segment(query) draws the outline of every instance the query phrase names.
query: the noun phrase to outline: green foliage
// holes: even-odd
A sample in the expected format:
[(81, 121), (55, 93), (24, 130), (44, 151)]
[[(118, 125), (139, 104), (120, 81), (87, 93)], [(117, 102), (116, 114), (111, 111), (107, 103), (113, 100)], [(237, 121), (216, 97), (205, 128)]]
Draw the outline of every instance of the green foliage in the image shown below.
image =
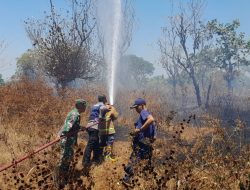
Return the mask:
[(20, 56), (22, 57), (17, 58), (17, 63), (16, 61), (17, 69), (16, 74), (18, 75), (30, 77), (36, 74), (35, 73), (35, 72), (37, 64), (37, 58), (35, 52), (31, 51), (27, 51)]
[(2, 74), (0, 74), (0, 86), (3, 85), (4, 85), (4, 79), (2, 78)]
[(134, 55), (130, 55), (125, 58), (126, 59), (128, 60), (129, 67), (131, 72), (135, 79), (143, 80), (144, 79), (153, 74), (154, 70), (154, 68), (153, 64), (147, 61), (140, 57), (138, 57)]
[(120, 66), (118, 72), (118, 78), (119, 78), (121, 82), (125, 82), (125, 84), (132, 83), (133, 83), (140, 86), (140, 85), (143, 86), (148, 80), (149, 76), (150, 76), (154, 73), (154, 69), (155, 69), (152, 63), (149, 62), (140, 57), (138, 57), (135, 55), (127, 55), (123, 57), (122, 57)]
[(148, 83), (149, 83), (149, 85), (153, 86), (158, 87), (162, 85), (165, 85), (163, 86), (167, 85), (168, 81), (169, 83), (168, 79), (167, 79), (162, 75), (160, 76), (155, 76), (151, 78), (150, 79)]
[(237, 20), (235, 20), (231, 23), (224, 24), (220, 23), (216, 20), (212, 20), (210, 23), (209, 21), (207, 25), (216, 41), (215, 48), (216, 50), (215, 59), (216, 66), (225, 71), (224, 77), (228, 84), (228, 90), (232, 89), (232, 81), (237, 77), (238, 71), (241, 66), (248, 65), (250, 64), (250, 58), (249, 60), (250, 50), (250, 42), (245, 39), (245, 35), (241, 32), (237, 32), (237, 31), (241, 23)]

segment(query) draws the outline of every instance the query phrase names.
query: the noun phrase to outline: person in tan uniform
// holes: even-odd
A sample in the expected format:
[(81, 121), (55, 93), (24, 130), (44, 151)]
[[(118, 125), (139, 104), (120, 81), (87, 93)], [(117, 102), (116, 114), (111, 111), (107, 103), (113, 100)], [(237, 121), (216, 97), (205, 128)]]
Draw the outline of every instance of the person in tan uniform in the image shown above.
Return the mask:
[(116, 133), (115, 129), (114, 120), (116, 120), (117, 119), (119, 114), (116, 110), (115, 107), (109, 104), (106, 104), (106, 107), (111, 111), (108, 111), (103, 119), (105, 120), (105, 125), (100, 125), (99, 130), (100, 139), (100, 143), (101, 153), (105, 159), (109, 159), (113, 161), (114, 161), (113, 146), (115, 138), (115, 133)]

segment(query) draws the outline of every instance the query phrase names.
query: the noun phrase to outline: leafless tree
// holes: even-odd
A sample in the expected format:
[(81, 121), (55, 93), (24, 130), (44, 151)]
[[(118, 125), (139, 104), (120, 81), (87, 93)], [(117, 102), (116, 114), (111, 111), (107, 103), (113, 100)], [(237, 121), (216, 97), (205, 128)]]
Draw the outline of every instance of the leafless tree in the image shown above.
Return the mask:
[(162, 28), (162, 34), (161, 38), (158, 42), (158, 43), (160, 50), (161, 55), (160, 60), (160, 62), (163, 67), (166, 71), (169, 78), (170, 79), (173, 86), (173, 96), (177, 95), (176, 94), (176, 90), (177, 84), (180, 80), (180, 73), (182, 68), (176, 63), (176, 55), (179, 50), (176, 48), (177, 38), (176, 40), (177, 37), (172, 27), (169, 31), (167, 27), (163, 27), (165, 28)]
[(206, 29), (202, 23), (202, 11), (204, 7), (205, 3), (203, 0), (190, 0), (186, 6), (182, 3), (179, 7), (179, 12), (174, 16), (169, 16), (169, 25), (163, 31), (164, 35), (168, 35), (168, 47), (164, 47), (165, 42), (161, 40), (159, 43), (161, 50), (161, 54), (167, 62), (164, 61), (169, 74), (173, 73), (176, 74), (176, 68), (181, 68), (190, 78), (194, 87), (197, 103), (198, 107), (202, 105), (202, 99), (200, 89), (200, 85), (198, 79), (199, 66), (202, 64), (206, 64), (203, 56), (208, 49), (209, 45), (209, 37), (208, 33)]
[(34, 46), (44, 59), (41, 65), (46, 73), (50, 76), (56, 79), (58, 87), (64, 88), (67, 84), (77, 78), (86, 78), (94, 67), (94, 63), (91, 60), (91, 35), (95, 26), (95, 20), (92, 18), (90, 13), (92, 4), (90, 0), (70, 0), (71, 8), (66, 14), (58, 14), (53, 3), (53, 0), (50, 0), (50, 12), (48, 13), (43, 21), (29, 19), (25, 22), (26, 26), (26, 31)]
[[(121, 33), (121, 37), (120, 52), (121, 56), (124, 55), (127, 50), (130, 46), (132, 39), (135, 26), (135, 15), (134, 4), (134, 0), (124, 0), (122, 4), (122, 20)], [(105, 54), (105, 45), (105, 37), (103, 33), (103, 29), (100, 24), (97, 24), (97, 35), (99, 44), (101, 51), (101, 55), (103, 58), (104, 60)]]
[(135, 26), (136, 22), (134, 6), (134, 0), (126, 0), (124, 1), (123, 10), (123, 19), (122, 36), (121, 54), (122, 56), (127, 50), (130, 46), (132, 39)]
[[(3, 68), (6, 64), (5, 65), (5, 61), (3, 61), (3, 54), (6, 47), (7, 46), (5, 41), (3, 40), (4, 41), (0, 41), (0, 65), (2, 69), (3, 69)], [(0, 70), (0, 71), (4, 71), (2, 70)], [(0, 78), (1, 80), (1, 75)]]

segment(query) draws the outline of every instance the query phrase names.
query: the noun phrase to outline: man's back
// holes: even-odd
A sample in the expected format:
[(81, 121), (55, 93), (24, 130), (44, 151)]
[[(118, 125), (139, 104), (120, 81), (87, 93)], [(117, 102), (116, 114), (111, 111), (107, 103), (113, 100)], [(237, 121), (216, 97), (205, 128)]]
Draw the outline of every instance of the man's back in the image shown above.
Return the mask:
[(64, 122), (64, 124), (60, 133), (60, 135), (63, 133), (71, 131), (75, 131), (80, 129), (80, 114), (76, 108), (75, 108), (68, 113)]
[(100, 135), (106, 135), (113, 134), (115, 133), (115, 129), (113, 121), (117, 119), (118, 115), (119, 115), (115, 108), (112, 106), (111, 105), (109, 109), (106, 113), (104, 118), (103, 118), (104, 120), (104, 124), (100, 125), (99, 127)]

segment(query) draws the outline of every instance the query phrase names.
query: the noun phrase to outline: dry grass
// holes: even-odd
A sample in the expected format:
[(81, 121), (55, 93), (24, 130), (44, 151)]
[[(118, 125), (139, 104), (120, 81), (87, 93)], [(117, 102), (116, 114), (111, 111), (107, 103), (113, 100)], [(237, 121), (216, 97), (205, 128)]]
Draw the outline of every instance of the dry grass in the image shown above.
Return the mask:
[[(240, 120), (236, 121), (237, 127), (235, 131), (229, 131), (221, 127), (219, 120), (206, 115), (200, 116), (192, 114), (181, 121), (174, 121), (175, 116), (179, 113), (172, 112), (165, 99), (158, 94), (156, 101), (154, 92), (143, 93), (134, 91), (129, 93), (122, 92), (118, 93), (116, 106), (121, 115), (117, 123), (117, 133), (115, 145), (115, 151), (117, 158), (116, 162), (106, 161), (100, 165), (91, 168), (89, 176), (83, 176), (81, 161), (86, 141), (86, 133), (81, 132), (79, 145), (75, 149), (75, 154), (69, 177), (69, 183), (64, 189), (82, 189), (107, 190), (111, 189), (118, 190), (127, 189), (122, 185), (120, 180), (124, 174), (123, 167), (128, 161), (131, 150), (129, 132), (132, 128), (133, 120), (136, 116), (133, 111), (128, 111), (128, 106), (133, 103), (135, 97), (142, 96), (148, 100), (148, 106), (160, 124), (158, 139), (154, 145), (154, 152), (151, 166), (143, 162), (137, 167), (133, 182), (133, 189), (206, 189), (250, 189), (249, 178), (250, 166), (249, 155), (249, 145), (244, 143), (241, 137), (242, 133), (245, 129), (244, 124)], [(0, 165), (4, 165), (21, 156), (30, 152), (35, 148), (54, 139), (67, 113), (72, 107), (76, 98), (84, 98), (92, 105), (96, 100), (96, 94), (105, 93), (104, 89), (96, 88), (78, 90), (68, 89), (60, 93), (64, 96), (55, 95), (52, 89), (40, 81), (31, 81), (21, 80), (9, 84), (0, 88), (0, 139), (1, 143), (0, 150), (1, 154)], [(8, 169), (0, 174), (0, 189), (56, 189), (54, 174), (56, 165), (59, 159), (59, 146), (55, 145), (40, 153), (32, 158), (21, 163), (15, 168)], [(82, 118), (82, 122), (86, 123), (90, 107)]]

